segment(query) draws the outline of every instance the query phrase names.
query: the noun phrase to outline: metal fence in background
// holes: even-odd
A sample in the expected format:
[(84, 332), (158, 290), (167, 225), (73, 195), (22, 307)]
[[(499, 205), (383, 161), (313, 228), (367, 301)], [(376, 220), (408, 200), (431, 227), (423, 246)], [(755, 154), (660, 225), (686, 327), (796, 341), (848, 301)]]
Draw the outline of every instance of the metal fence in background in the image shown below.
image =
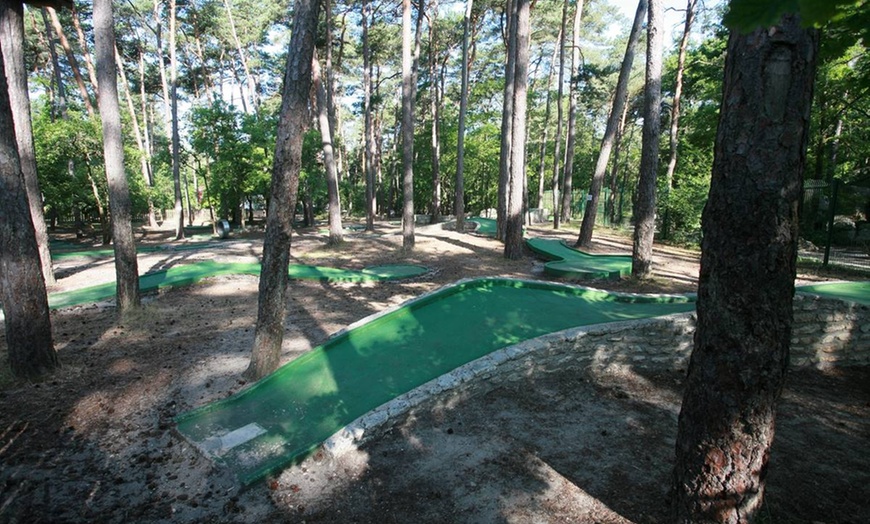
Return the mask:
[(800, 212), (801, 244), (800, 257), (815, 260), (826, 266), (831, 265), (870, 270), (870, 187), (865, 187), (843, 183), (837, 180), (805, 180)]

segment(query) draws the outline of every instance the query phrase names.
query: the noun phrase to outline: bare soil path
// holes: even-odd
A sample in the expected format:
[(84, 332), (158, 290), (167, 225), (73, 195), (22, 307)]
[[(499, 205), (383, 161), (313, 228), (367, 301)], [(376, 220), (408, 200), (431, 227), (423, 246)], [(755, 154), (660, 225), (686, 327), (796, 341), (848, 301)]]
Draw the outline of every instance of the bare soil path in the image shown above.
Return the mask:
[[(446, 397), (402, 418), (390, 433), (335, 461), (318, 454), (272, 479), (241, 491), (231, 474), (201, 457), (171, 432), (174, 415), (241, 390), (253, 336), (257, 287), (256, 277), (220, 277), (147, 297), (142, 311), (121, 320), (109, 304), (71, 308), (52, 313), (54, 336), (63, 368), (43, 383), (20, 383), (0, 374), (0, 522), (474, 522), (665, 522), (667, 491), (684, 370), (627, 368), (546, 374), (472, 398)], [(870, 369), (852, 368), (826, 372), (806, 369), (792, 372), (783, 398), (771, 464), (765, 522), (870, 523)], [(375, 234), (353, 233), (341, 248), (327, 248), (319, 230), (302, 231), (293, 241), (293, 256), (298, 263), (355, 268), (394, 262), (422, 264), (432, 269), (428, 275), (400, 282), (337, 284), (302, 281), (292, 283), (282, 360), (293, 360), (351, 322), (461, 278), (493, 275), (543, 279), (543, 262), (530, 255), (519, 261), (504, 261), (498, 241), (432, 226), (418, 227), (415, 253), (402, 255), (400, 228), (379, 223)], [(692, 251), (663, 246), (656, 249), (656, 278), (649, 282), (590, 282), (590, 286), (624, 291), (679, 292), (695, 291), (698, 255)], [(241, 234), (210, 249), (151, 252), (140, 255), (140, 270), (162, 269), (195, 260), (255, 261), (262, 251), (260, 233)], [(58, 292), (113, 280), (112, 259), (64, 259), (57, 262)], [(605, 233), (598, 236), (595, 251), (630, 253), (630, 239)], [(573, 239), (577, 232), (538, 227), (529, 234)], [(143, 242), (166, 242), (166, 234), (141, 232)], [(5, 358), (5, 340), (0, 340), (0, 358)]]

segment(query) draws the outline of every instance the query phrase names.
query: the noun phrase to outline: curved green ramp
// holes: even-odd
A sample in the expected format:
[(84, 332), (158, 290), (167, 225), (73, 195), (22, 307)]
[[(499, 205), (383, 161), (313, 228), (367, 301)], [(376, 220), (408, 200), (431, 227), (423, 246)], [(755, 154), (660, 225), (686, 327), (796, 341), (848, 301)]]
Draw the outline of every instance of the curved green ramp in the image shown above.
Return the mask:
[(580, 279), (617, 279), (630, 275), (632, 262), (631, 256), (623, 255), (599, 255), (586, 253), (569, 247), (563, 240), (555, 239), (532, 238), (527, 240), (527, 244), (531, 250), (553, 261), (545, 264), (544, 269), (546, 273), (556, 276)]
[(828, 283), (801, 286), (797, 288), (797, 291), (829, 298), (833, 298), (857, 303), (870, 306), (870, 281), (862, 282), (850, 282)]
[(246, 485), (304, 458), (333, 433), (376, 407), (458, 367), (498, 349), (526, 340), (572, 327), (657, 316), (694, 310), (694, 305), (688, 297), (621, 295), (550, 283), (497, 279), (478, 279), (443, 289), (338, 335), (240, 393), (177, 417), (177, 431), (208, 455), (232, 469)]
[[(140, 276), (140, 291), (145, 292), (167, 287), (189, 285), (205, 278), (224, 275), (241, 274), (260, 275), (260, 263), (221, 263), (209, 261), (195, 263), (178, 266)], [(293, 264), (289, 266), (288, 273), (292, 279), (305, 279), (332, 282), (355, 282), (378, 281), (408, 278), (426, 273), (429, 268), (412, 265), (399, 265), (375, 266), (358, 271), (324, 267)], [(48, 305), (52, 308), (59, 308), (105, 300), (115, 297), (116, 287), (115, 281), (76, 290), (50, 294)]]
[(493, 219), (478, 217), (471, 217), (466, 221), (475, 223), (479, 225), (474, 232), (481, 235), (493, 237), (497, 234), (497, 221)]

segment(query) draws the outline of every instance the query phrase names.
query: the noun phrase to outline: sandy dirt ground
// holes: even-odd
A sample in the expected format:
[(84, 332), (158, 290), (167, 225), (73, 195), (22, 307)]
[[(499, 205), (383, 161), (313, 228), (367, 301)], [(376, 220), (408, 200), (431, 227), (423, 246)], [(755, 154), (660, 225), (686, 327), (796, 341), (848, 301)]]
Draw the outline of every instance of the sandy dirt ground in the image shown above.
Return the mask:
[[(109, 303), (70, 308), (52, 313), (54, 339), (63, 368), (41, 383), (22, 383), (0, 373), (0, 522), (32, 523), (43, 522), (411, 522), (525, 523), (530, 522), (646, 523), (667, 522), (667, 494), (684, 369), (617, 368), (544, 374), (473, 397), (444, 396), (401, 418), (387, 434), (336, 460), (320, 453), (274, 477), (242, 490), (231, 473), (212, 464), (171, 432), (173, 416), (238, 391), (248, 385), (241, 377), (248, 362), (256, 316), (257, 278), (232, 275), (146, 296), (142, 310), (122, 319)], [(851, 368), (832, 371), (800, 370), (790, 373), (780, 409), (762, 522), (870, 523), (870, 369)], [(411, 254), (402, 254), (400, 227), (383, 223), (374, 234), (349, 233), (345, 245), (327, 249), (322, 229), (301, 230), (292, 243), (294, 262), (357, 269), (370, 265), (401, 262), (428, 266), (429, 274), (399, 282), (343, 284), (293, 281), (281, 361), (291, 361), (352, 322), (464, 277), (495, 275), (543, 279), (543, 261), (530, 254), (518, 261), (504, 261), (498, 241), (455, 232), (438, 225), (417, 227), (417, 249)], [(597, 288), (660, 293), (696, 291), (698, 253), (670, 247), (656, 248), (656, 277), (651, 281), (589, 282)], [(158, 270), (199, 260), (254, 261), (261, 255), (261, 235), (253, 232), (198, 250), (166, 250), (140, 255), (140, 271)], [(113, 280), (111, 258), (58, 260), (56, 292)], [(630, 239), (604, 232), (597, 236), (595, 251), (630, 253)], [(574, 239), (576, 232), (539, 227), (529, 234)], [(166, 242), (167, 232), (140, 232), (142, 242)], [(0, 340), (0, 358), (5, 359), (5, 340)], [(801, 275), (808, 282), (825, 276)]]

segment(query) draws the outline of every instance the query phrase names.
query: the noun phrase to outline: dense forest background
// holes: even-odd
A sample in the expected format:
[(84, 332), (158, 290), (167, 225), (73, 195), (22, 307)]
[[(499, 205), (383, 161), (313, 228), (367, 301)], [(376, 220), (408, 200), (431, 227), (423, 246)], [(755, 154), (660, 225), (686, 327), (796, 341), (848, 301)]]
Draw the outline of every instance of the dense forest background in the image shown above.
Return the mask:
[[(265, 210), (292, 7), (288, 1), (212, 0), (167, 1), (131, 0), (116, 5), (117, 50), (127, 168), (135, 217), (153, 225), (172, 216), (174, 201), (171, 141), (172, 47), (177, 54), (177, 94), (179, 107), (181, 196), (189, 223), (221, 217), (242, 228)], [(558, 195), (570, 168), (573, 184), (567, 218), (580, 216), (604, 130), (631, 21), (617, 5), (606, 0), (586, 1), (578, 29), (580, 63), (575, 71), (571, 63), (575, 3), (541, 0), (532, 8), (528, 103), (527, 207), (554, 210), (553, 189)], [(346, 216), (363, 216), (366, 208), (366, 162), (371, 162), (376, 179), (376, 213), (390, 218), (401, 214), (401, 5), (395, 3), (364, 4), (371, 11), (363, 25), (363, 4), (339, 2), (328, 6), (330, 17), (323, 17), (317, 45), (325, 80), (330, 119), (334, 130), (342, 209)], [(49, 223), (70, 222), (101, 223), (108, 243), (108, 206), (96, 98), (90, 4), (76, 1), (74, 10), (25, 9), (26, 61), (31, 92), (38, 171)], [(685, 5), (671, 6), (667, 15), (657, 211), (661, 238), (690, 244), (699, 241), (701, 214), (709, 186), (727, 32), (721, 24), (723, 7), (709, 3), (694, 5), (695, 17), (686, 44), (678, 131), (673, 142), (669, 140), (681, 41), (685, 27)], [(837, 180), (852, 187), (870, 187), (870, 59), (865, 46), (835, 27), (824, 32), (813, 107), (804, 231), (808, 238), (826, 226), (828, 193), (816, 195)], [(450, 215), (453, 211), (465, 3), (431, 1), (422, 7), (417, 82), (414, 157), (414, 207), (419, 214)], [(465, 207), (470, 215), (497, 208), (500, 136), (506, 43), (503, 2), (477, 2), (472, 6), (469, 57), (469, 101), (464, 146)], [(598, 223), (626, 224), (630, 220), (640, 158), (645, 46), (641, 44), (632, 70), (626, 113), (608, 169)], [(298, 215), (305, 225), (326, 214), (328, 197), (319, 129), (313, 125), (305, 137)], [(855, 236), (867, 216), (867, 195), (859, 190), (845, 193), (837, 213)], [(565, 157), (568, 113), (572, 98), (577, 110), (572, 163)], [(371, 161), (365, 154), (366, 121), (374, 140)], [(370, 68), (370, 104), (365, 104), (364, 64)], [(677, 153), (672, 175), (665, 177), (673, 148)]]

